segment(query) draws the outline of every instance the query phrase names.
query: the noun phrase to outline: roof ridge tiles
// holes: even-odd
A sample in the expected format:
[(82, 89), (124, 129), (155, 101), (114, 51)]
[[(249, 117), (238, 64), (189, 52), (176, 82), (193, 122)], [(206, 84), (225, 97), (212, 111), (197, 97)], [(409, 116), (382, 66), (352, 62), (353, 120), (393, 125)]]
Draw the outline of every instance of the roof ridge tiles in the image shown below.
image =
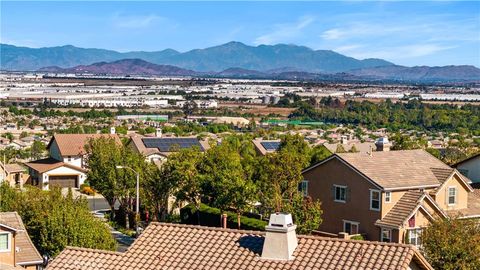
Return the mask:
[[(232, 228), (210, 227), (207, 226), (188, 224), (170, 223), (158, 222), (151, 222), (150, 225), (172, 226), (173, 227), (187, 228), (200, 229), (206, 230), (227, 232), (245, 234), (265, 235), (265, 231), (241, 230), (236, 229)], [(298, 238), (317, 240), (336, 241), (340, 242), (355, 243), (366, 244), (370, 245), (374, 244), (376, 245), (391, 246), (403, 247), (408, 248), (413, 248), (414, 246), (409, 244), (380, 242), (376, 241), (356, 240), (337, 238), (320, 236), (308, 235), (297, 235)]]

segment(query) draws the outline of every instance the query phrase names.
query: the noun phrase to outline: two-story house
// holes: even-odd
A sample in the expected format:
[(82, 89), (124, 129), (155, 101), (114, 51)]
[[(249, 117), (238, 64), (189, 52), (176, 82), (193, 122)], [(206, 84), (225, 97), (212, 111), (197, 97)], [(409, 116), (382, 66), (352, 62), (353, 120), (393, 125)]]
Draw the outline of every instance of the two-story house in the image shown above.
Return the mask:
[(477, 187), (475, 188), (480, 188), (480, 153), (477, 154), (472, 156), (459, 162), (452, 166), (454, 167), (465, 176), (472, 180), (473, 184)]
[(0, 212), (0, 269), (42, 269), (43, 259), (33, 244), (29, 236), (19, 215), (15, 212)]
[(50, 186), (70, 187), (77, 188), (86, 181), (86, 153), (85, 146), (90, 139), (94, 139), (102, 137), (109, 137), (115, 139), (119, 144), (121, 142), (117, 134), (55, 134), (52, 138), (47, 146), (49, 153), (49, 157), (31, 162), (25, 163), (29, 170), (30, 178), (29, 183), (40, 187), (43, 189), (48, 190)]
[(464, 217), (476, 217), (480, 212), (479, 197), (473, 195), (469, 179), (423, 150), (387, 151), (389, 150), (366, 153), (337, 153), (303, 171), (304, 182), (302, 186), (306, 194), (322, 202), (323, 216), (323, 222), (318, 229), (323, 232), (335, 234), (342, 232), (350, 234), (361, 234), (369, 240), (403, 243), (421, 244), (420, 233), (423, 227), (427, 226), (433, 219), (450, 215), (460, 215)]

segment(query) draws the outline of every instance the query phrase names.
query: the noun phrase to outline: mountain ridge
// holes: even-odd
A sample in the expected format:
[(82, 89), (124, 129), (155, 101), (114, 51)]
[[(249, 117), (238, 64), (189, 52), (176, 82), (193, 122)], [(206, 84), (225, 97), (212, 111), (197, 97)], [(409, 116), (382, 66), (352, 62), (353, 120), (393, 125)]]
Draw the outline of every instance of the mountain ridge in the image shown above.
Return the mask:
[(287, 67), (265, 71), (254, 70), (235, 67), (229, 68), (219, 72), (201, 72), (185, 69), (170, 65), (160, 65), (152, 63), (139, 59), (123, 59), (111, 62), (99, 62), (89, 65), (81, 65), (69, 68), (63, 68), (56, 66), (45, 67), (38, 70), (42, 72), (65, 73), (90, 74), (127, 75), (136, 75), (181, 76), (215, 77), (238, 78), (250, 78), (300, 80), (307, 80), (311, 81), (320, 80), (384, 80), (407, 81), (480, 81), (480, 69), (469, 65), (459, 66), (429, 67), (427, 66), (407, 67), (395, 65), (384, 67), (378, 67), (354, 70), (346, 72), (332, 73), (315, 73), (297, 70)]
[(91, 48), (81, 48), (71, 45), (37, 48), (21, 47), (5, 44), (0, 44), (2, 69), (9, 70), (36, 70), (49, 66), (57, 66), (64, 68), (80, 65), (87, 65), (104, 61), (109, 62), (124, 59), (131, 59), (138, 58), (155, 64), (172, 65), (182, 68), (203, 72), (219, 72), (232, 67), (262, 71), (288, 67), (309, 72), (333, 73), (362, 68), (393, 65), (393, 63), (380, 59), (369, 59), (361, 60), (350, 57), (328, 50), (314, 50), (308, 47), (289, 44), (266, 45), (250, 46), (239, 42), (233, 41), (220, 45), (201, 49), (197, 49), (181, 52), (171, 49), (149, 52), (143, 51), (119, 52), (111, 50)]

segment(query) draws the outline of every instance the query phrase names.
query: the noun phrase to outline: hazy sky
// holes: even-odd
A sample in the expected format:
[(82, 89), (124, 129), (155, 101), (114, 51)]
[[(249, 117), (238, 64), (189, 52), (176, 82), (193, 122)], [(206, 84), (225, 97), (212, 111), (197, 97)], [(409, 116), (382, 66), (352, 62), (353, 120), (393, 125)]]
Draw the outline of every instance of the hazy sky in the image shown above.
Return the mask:
[(230, 41), (239, 41), (250, 45), (288, 43), (307, 46), (316, 49), (330, 49), (355, 58), (381, 58), (403, 65), (435, 65), (468, 64), (480, 67), (480, 1), (428, 2), (381, 2), (361, 1), (339, 2), (60, 2), (7, 2), (2, 0), (0, 4), (1, 10), (0, 42), (9, 44), (33, 47), (57, 46), (69, 44), (81, 47), (111, 49), (121, 51), (140, 50), (151, 51), (171, 48), (181, 51), (218, 45)]

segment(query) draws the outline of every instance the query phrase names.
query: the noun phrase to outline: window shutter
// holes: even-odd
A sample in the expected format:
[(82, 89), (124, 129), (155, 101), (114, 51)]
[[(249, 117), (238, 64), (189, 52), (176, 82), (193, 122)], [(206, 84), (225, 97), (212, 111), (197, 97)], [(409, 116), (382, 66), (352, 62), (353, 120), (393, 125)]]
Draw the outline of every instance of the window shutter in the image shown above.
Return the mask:
[(332, 190), (331, 195), (332, 195), (332, 199), (335, 199), (335, 186), (332, 186)]
[(348, 187), (346, 187), (345, 196), (346, 202), (349, 202), (351, 198), (350, 197), (351, 193), (351, 189)]

